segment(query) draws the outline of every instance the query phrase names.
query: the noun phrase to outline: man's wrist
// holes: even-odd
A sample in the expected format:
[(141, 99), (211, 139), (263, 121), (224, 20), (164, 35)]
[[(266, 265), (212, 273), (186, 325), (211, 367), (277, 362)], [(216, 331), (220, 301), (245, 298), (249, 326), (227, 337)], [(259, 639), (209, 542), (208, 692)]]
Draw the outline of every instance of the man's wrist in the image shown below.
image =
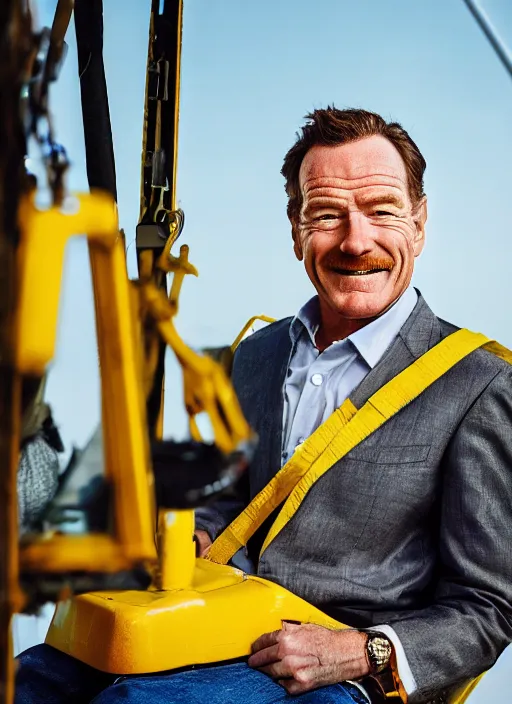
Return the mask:
[(349, 628), (334, 632), (335, 643), (339, 644), (334, 647), (338, 650), (339, 656), (339, 663), (341, 667), (339, 673), (340, 677), (338, 681), (351, 680), (357, 681), (369, 675), (369, 666), (366, 654), (366, 644), (368, 637), (366, 633), (357, 629)]

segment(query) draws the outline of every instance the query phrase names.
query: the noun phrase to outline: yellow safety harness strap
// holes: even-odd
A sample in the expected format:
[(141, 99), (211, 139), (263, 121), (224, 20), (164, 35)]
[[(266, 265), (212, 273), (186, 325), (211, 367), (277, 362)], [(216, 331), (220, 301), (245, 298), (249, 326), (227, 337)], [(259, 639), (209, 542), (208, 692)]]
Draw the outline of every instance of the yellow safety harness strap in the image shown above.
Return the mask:
[(358, 411), (348, 398), (295, 452), (289, 461), (214, 542), (208, 554), (208, 560), (225, 565), (239, 549), (244, 546), (271, 513), (288, 497), (276, 520), (270, 529), (262, 548), (262, 553), (295, 514), (308, 491), (317, 480), (343, 457), (461, 360), (479, 347), (492, 341), (486, 336), (463, 329), (446, 337), (382, 387)]
[(208, 552), (207, 559), (220, 564), (226, 564), (237, 551), (246, 544), (251, 537), (271, 514), (290, 494), (299, 481), (310, 468), (319, 455), (323, 454), (341, 428), (353, 417), (357, 410), (348, 398), (340, 408), (336, 409), (325, 422), (321, 424), (313, 434), (298, 447), (288, 462), (256, 496), (242, 513), (233, 521), (215, 541)]

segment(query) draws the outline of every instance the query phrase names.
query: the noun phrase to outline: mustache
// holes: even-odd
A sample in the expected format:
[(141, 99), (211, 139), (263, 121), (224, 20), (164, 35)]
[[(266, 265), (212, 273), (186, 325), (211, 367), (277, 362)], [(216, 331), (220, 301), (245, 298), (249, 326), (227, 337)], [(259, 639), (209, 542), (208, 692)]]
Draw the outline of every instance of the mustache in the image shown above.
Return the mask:
[(349, 256), (337, 255), (335, 256), (328, 256), (324, 261), (324, 266), (334, 269), (340, 269), (346, 271), (360, 271), (383, 270), (391, 270), (395, 263), (393, 259), (389, 257), (377, 257), (370, 255), (364, 255), (360, 257), (356, 256)]

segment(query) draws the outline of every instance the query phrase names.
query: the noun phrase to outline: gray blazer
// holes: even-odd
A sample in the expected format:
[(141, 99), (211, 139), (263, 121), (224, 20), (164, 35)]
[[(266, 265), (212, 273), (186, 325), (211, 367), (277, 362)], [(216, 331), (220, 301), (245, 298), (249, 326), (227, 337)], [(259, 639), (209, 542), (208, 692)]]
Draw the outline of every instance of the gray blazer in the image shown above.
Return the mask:
[[(297, 513), (258, 559), (258, 552), (269, 526), (264, 526), (248, 545), (259, 575), (280, 584), (338, 620), (356, 628), (389, 623), (400, 637), (418, 686), (410, 702), (424, 702), (490, 667), (512, 638), (512, 365), (485, 350), (476, 350), (334, 466), (310, 490)], [(280, 467), (283, 385), (291, 350), (289, 318), (270, 325), (242, 343), (235, 357), (233, 380), (245, 415), (261, 440), (240, 496), (198, 511), (197, 525), (215, 537), (268, 482)], [(358, 409), (379, 388), (456, 328), (436, 317), (420, 295), (417, 306), (384, 356), (349, 397)]]

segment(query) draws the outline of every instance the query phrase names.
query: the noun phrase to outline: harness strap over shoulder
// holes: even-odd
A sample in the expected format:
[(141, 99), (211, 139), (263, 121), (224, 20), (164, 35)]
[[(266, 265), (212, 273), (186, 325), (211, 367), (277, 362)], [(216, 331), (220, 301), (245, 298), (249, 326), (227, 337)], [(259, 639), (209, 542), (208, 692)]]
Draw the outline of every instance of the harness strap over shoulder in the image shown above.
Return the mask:
[(262, 547), (262, 553), (295, 514), (305, 496), (314, 483), (335, 464), (388, 420), (416, 398), (433, 383), (465, 357), (484, 345), (491, 347), (496, 344), (482, 334), (462, 329), (446, 337), (378, 390), (358, 411), (348, 398), (305, 442), (300, 445), (287, 463), (213, 543), (207, 556), (208, 560), (225, 565), (241, 547), (245, 546), (250, 538), (281, 503), (285, 502)]

